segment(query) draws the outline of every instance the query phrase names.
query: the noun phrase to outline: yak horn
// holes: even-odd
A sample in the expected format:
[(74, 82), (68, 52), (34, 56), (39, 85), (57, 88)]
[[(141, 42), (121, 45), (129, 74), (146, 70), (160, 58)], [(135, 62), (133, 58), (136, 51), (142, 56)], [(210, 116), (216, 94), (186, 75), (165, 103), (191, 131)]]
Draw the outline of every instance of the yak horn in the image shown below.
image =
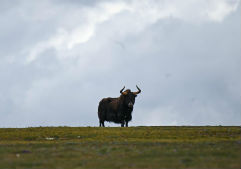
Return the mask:
[(125, 85), (120, 91), (121, 95), (123, 93), (121, 92), (125, 89)]
[(140, 88), (136, 85), (136, 86), (138, 90), (137, 92), (133, 92), (135, 95), (140, 94), (138, 93), (142, 93), (141, 92)]

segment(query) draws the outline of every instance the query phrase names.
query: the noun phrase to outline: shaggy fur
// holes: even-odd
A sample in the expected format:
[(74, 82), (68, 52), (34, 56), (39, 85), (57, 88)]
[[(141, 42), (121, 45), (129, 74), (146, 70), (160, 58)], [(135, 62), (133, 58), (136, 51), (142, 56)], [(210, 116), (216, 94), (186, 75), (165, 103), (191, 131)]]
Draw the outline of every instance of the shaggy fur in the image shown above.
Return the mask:
[(105, 121), (117, 123), (121, 124), (121, 127), (124, 127), (124, 124), (127, 128), (128, 126), (128, 122), (132, 120), (132, 114), (133, 108), (135, 101), (136, 96), (142, 91), (137, 87), (138, 88), (138, 92), (130, 92), (132, 91), (128, 89), (123, 92), (124, 88), (119, 92), (121, 93), (120, 97), (116, 98), (112, 98), (108, 97), (109, 98), (103, 98), (99, 103), (98, 110), (99, 124), (100, 128), (101, 126), (105, 127), (104, 123)]

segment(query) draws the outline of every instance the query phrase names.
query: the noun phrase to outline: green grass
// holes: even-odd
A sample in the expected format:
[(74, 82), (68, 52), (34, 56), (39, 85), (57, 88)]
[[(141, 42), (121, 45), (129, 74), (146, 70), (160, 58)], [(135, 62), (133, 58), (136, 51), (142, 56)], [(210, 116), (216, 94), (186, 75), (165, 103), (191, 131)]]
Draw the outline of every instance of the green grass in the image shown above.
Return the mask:
[(131, 168), (219, 168), (241, 168), (241, 127), (224, 127), (220, 126), (212, 127), (176, 127), (140, 127), (118, 128), (74, 127), (48, 127), (26, 128), (0, 128), (0, 168), (25, 168), (77, 168), (103, 168), (108, 169)]

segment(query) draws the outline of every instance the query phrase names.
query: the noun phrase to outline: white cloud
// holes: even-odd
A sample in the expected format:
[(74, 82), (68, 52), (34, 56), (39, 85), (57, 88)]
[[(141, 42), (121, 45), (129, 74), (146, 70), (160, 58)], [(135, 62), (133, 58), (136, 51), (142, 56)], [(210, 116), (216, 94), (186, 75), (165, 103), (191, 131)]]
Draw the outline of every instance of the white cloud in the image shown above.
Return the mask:
[[(123, 29), (123, 31), (134, 32), (143, 30), (147, 26), (156, 22), (161, 19), (170, 18), (175, 18), (193, 23), (200, 23), (208, 21), (221, 22), (227, 15), (236, 10), (240, 0), (234, 1), (226, 0), (196, 1), (190, 0), (183, 2), (177, 0), (171, 1), (156, 1), (152, 0), (150, 1), (140, 0), (124, 1), (106, 2), (100, 3), (91, 8), (88, 8), (74, 9), (75, 15), (79, 15), (82, 20), (77, 22), (72, 28), (57, 27), (55, 35), (50, 36), (48, 40), (39, 42), (37, 43), (29, 50), (26, 62), (29, 63), (36, 59), (41, 53), (50, 48), (53, 48), (58, 51), (71, 50), (76, 45), (88, 42), (95, 34), (97, 25), (109, 20), (116, 15), (124, 11), (128, 13), (125, 17), (130, 17), (131, 23), (126, 23), (125, 19), (120, 20), (120, 26), (126, 27), (124, 24), (133, 24), (134, 28), (127, 26), (128, 30)], [(59, 9), (55, 7), (51, 13), (55, 10), (63, 15), (66, 13), (65, 9)], [(62, 17), (68, 20), (72, 16), (66, 17), (68, 18)], [(51, 9), (53, 5), (48, 5)], [(46, 11), (51, 11), (50, 8)]]
[(211, 1), (211, 2), (209, 6), (207, 6), (209, 10), (206, 11), (207, 15), (210, 19), (211, 20), (215, 21), (220, 22), (227, 16), (232, 12), (236, 10), (238, 6), (240, 1), (230, 1), (220, 0)]
[(128, 6), (123, 3), (116, 2), (118, 3), (105, 3), (98, 5), (94, 8), (89, 9), (89, 8), (80, 10), (83, 11), (78, 15), (86, 15), (85, 17), (86, 19), (79, 24), (75, 25), (76, 26), (69, 31), (68, 31), (63, 28), (58, 28), (57, 33), (51, 37), (46, 41), (44, 41), (37, 43), (31, 50), (30, 48), (30, 53), (28, 57), (27, 58), (27, 63), (29, 63), (36, 59), (40, 53), (41, 54), (44, 51), (50, 48), (53, 48), (58, 51), (69, 50), (70, 50), (76, 45), (87, 42), (94, 34), (97, 25), (102, 23), (110, 18), (114, 15), (128, 8)]

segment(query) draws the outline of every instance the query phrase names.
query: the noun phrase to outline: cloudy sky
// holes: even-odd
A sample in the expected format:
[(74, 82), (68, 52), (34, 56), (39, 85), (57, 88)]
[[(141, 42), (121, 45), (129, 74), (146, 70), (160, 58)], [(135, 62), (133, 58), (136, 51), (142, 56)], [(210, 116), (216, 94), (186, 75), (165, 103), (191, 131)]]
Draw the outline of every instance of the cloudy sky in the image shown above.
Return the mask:
[[(98, 126), (97, 107), (102, 97), (118, 97), (120, 90), (124, 85), (132, 90), (136, 90), (136, 84), (142, 89), (142, 93), (138, 95), (133, 113), (133, 120), (129, 126), (150, 125), (241, 125), (241, 67), (240, 0), (234, 0), (140, 0), (91, 1), (85, 0), (43, 0), (39, 1), (19, 0), (0, 0), (0, 127), (56, 126)], [(120, 126), (108, 123), (107, 126)]]

